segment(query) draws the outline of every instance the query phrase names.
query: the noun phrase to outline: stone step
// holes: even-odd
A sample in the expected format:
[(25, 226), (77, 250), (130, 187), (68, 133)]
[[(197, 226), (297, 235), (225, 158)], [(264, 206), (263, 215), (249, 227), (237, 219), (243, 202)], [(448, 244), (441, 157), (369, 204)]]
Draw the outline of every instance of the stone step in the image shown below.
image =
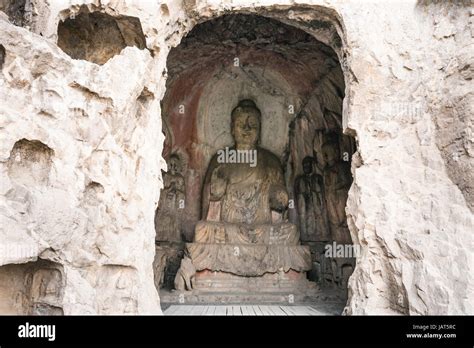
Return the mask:
[(181, 304), (268, 304), (289, 305), (318, 303), (335, 309), (335, 311), (342, 311), (345, 301), (342, 293), (338, 292), (333, 294), (321, 291), (309, 291), (281, 292), (264, 293), (260, 292), (240, 292), (218, 291), (203, 291), (199, 290), (187, 291), (171, 291), (162, 289), (160, 292), (160, 300), (162, 305)]

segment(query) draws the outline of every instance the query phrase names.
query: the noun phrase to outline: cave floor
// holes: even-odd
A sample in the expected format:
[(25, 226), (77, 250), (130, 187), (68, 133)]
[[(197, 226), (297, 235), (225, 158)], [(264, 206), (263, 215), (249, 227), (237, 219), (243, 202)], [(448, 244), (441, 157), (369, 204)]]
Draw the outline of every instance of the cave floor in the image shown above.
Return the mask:
[(305, 306), (275, 305), (171, 305), (164, 311), (164, 315), (175, 316), (199, 316), (203, 315), (208, 316), (307, 316), (330, 315), (335, 315), (339, 314), (338, 312), (334, 313), (326, 312), (327, 308), (325, 308), (323, 312), (318, 306)]
[(182, 292), (173, 290), (160, 289), (161, 306), (165, 315), (340, 315), (344, 308), (346, 301), (344, 294), (330, 289), (323, 289), (317, 288), (304, 291), (284, 292), (262, 292), (240, 291), (236, 292), (228, 291), (186, 291)]

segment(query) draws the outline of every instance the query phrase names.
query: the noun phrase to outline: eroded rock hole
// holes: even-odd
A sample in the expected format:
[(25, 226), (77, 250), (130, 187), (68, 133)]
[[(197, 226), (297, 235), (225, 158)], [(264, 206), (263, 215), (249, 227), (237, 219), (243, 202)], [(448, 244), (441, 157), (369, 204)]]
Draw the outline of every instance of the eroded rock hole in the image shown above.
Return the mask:
[[(354, 253), (346, 253), (352, 243), (345, 213), (347, 194), (352, 181), (350, 163), (355, 147), (354, 139), (342, 133), (342, 103), (344, 96), (344, 78), (337, 56), (333, 50), (306, 32), (266, 17), (239, 14), (223, 16), (196, 26), (169, 55), (167, 89), (162, 104), (163, 129), (166, 137), (163, 155), (168, 164), (168, 172), (163, 174), (164, 185), (155, 218), (156, 238), (155, 281), (158, 288), (188, 290), (206, 297), (209, 302), (214, 301), (213, 292), (235, 294), (244, 291), (249, 301), (302, 301), (307, 289), (314, 300), (323, 290), (336, 302), (344, 303), (348, 279), (354, 267)], [(161, 291), (161, 303), (179, 301), (172, 293)], [(333, 313), (342, 311), (340, 305)]]
[(49, 178), (52, 165), (52, 158), (54, 154), (54, 151), (44, 144), (39, 141), (32, 141), (23, 139), (16, 142), (10, 154), (8, 161), (8, 174), (11, 180), (17, 184), (28, 186), (47, 185), (49, 181)]
[(5, 61), (6, 52), (4, 46), (2, 45), (0, 45), (0, 70), (2, 69)]
[(81, 13), (74, 18), (69, 18), (64, 21), (59, 23), (58, 30), (58, 46), (65, 52), (74, 59), (83, 59), (101, 65), (107, 62), (109, 59), (118, 54), (127, 46), (135, 46), (141, 49), (146, 48), (146, 42), (139, 19), (135, 17), (125, 16), (120, 16), (114, 17), (104, 13), (96, 12), (91, 13)]
[(168, 6), (166, 4), (162, 4), (160, 7), (160, 10), (163, 16), (168, 16), (170, 15)]
[(86, 205), (93, 206), (97, 206), (100, 202), (100, 198), (101, 196), (104, 192), (104, 187), (100, 184), (96, 182), (90, 182), (86, 187), (84, 191), (84, 202)]
[(0, 10), (7, 14), (10, 21), (15, 25), (19, 26), (23, 26), (25, 21), (25, 10), (26, 0), (2, 0), (0, 3)]

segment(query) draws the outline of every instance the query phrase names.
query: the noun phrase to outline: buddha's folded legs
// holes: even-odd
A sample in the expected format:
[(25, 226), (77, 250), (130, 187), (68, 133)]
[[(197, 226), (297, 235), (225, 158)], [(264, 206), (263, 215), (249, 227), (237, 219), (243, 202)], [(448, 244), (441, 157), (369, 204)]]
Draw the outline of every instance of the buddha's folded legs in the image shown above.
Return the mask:
[(292, 270), (298, 272), (304, 272), (311, 269), (311, 255), (308, 247), (299, 245), (299, 234), (295, 225), (286, 222), (271, 224), (237, 224), (225, 222), (201, 221), (195, 227), (195, 242), (187, 244), (186, 250), (197, 271), (207, 270), (225, 272), (240, 276), (261, 276), (268, 273), (285, 272)]

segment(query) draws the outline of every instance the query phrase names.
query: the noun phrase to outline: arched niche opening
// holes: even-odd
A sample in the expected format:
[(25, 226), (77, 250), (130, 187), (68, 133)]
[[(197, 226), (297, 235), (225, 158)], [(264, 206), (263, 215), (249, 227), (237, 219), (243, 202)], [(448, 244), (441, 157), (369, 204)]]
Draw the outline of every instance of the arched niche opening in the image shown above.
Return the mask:
[(105, 64), (109, 59), (118, 54), (127, 46), (135, 46), (141, 49), (146, 49), (146, 40), (142, 30), (141, 24), (139, 18), (128, 16), (112, 16), (108, 14), (100, 12), (90, 12), (84, 5), (78, 13), (65, 19), (58, 24), (58, 39), (57, 43), (60, 48), (72, 58), (86, 60), (101, 65)]
[[(163, 155), (168, 164), (155, 220), (157, 252), (154, 266), (156, 288), (187, 290), (192, 294), (205, 290), (230, 292), (241, 289), (256, 294), (252, 299), (287, 301), (289, 293), (296, 302), (304, 298), (303, 292), (309, 290), (315, 300), (322, 291), (341, 305), (335, 311), (340, 313), (347, 297), (347, 281), (355, 265), (352, 243), (345, 212), (348, 191), (352, 181), (349, 162), (356, 149), (354, 138), (343, 134), (342, 111), (345, 87), (344, 76), (338, 56), (334, 50), (305, 31), (271, 18), (252, 14), (229, 14), (196, 25), (177, 47), (170, 51), (167, 62), (168, 76), (165, 95), (162, 101), (163, 131), (166, 137)], [(291, 259), (273, 272), (258, 272), (258, 264), (272, 264), (272, 251), (262, 254), (251, 252), (234, 240), (228, 227), (219, 227), (222, 239), (212, 232), (213, 238), (201, 237), (202, 221), (218, 220), (221, 224), (226, 202), (222, 203), (213, 217), (212, 198), (206, 201), (205, 196), (214, 156), (221, 150), (232, 147), (236, 141), (232, 112), (244, 100), (251, 100), (259, 110), (259, 145), (274, 155), (283, 175), (281, 181), (288, 197), (285, 208), (272, 214), (268, 239), (253, 236), (260, 231), (255, 222), (236, 224), (246, 243), (265, 244), (274, 251), (271, 233), (285, 229), (278, 224), (285, 223), (296, 226), (298, 242), (273, 258), (281, 260)], [(161, 303), (177, 301), (174, 296), (162, 290)], [(258, 297), (259, 289), (263, 292), (284, 295), (279, 297)], [(212, 252), (200, 248), (199, 244), (217, 244)], [(209, 267), (202, 260), (218, 259), (218, 266)], [(297, 284), (292, 294), (290, 283)], [(230, 245), (231, 249), (227, 255), (224, 250)], [(299, 279), (303, 273), (305, 281)]]

